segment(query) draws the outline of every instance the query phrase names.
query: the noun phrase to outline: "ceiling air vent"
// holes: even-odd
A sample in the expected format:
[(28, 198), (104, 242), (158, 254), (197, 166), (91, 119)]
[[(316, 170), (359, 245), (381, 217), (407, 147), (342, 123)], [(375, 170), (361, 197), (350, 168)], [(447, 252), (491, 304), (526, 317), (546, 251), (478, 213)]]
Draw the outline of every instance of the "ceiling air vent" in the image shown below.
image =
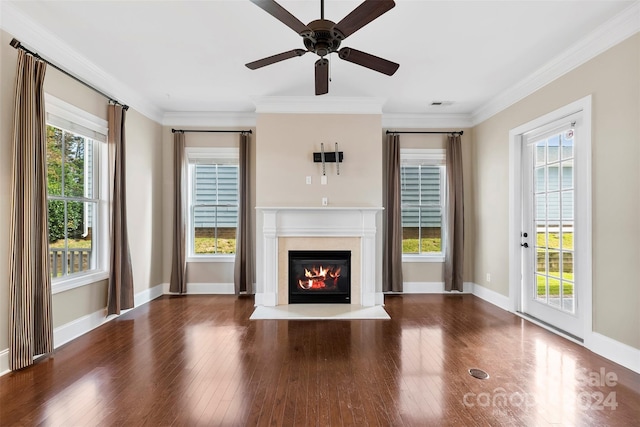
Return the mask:
[(430, 106), (436, 107), (445, 106), (449, 106), (453, 104), (455, 102), (451, 101), (432, 101), (430, 104)]

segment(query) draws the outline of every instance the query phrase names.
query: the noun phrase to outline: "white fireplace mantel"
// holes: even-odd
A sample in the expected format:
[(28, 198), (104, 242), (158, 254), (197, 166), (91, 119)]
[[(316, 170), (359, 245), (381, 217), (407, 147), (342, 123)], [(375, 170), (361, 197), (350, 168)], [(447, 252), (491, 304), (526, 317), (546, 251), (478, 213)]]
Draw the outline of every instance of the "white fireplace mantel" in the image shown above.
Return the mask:
[(316, 238), (355, 237), (360, 238), (360, 265), (351, 267), (360, 269), (360, 302), (362, 306), (382, 305), (383, 298), (381, 291), (376, 292), (376, 266), (380, 263), (376, 262), (377, 226), (377, 215), (384, 208), (378, 207), (256, 207), (257, 212), (262, 213), (262, 268), (258, 272), (256, 295), (256, 305), (273, 306), (278, 305), (278, 276), (287, 272), (278, 271), (278, 242), (281, 237), (312, 237)]

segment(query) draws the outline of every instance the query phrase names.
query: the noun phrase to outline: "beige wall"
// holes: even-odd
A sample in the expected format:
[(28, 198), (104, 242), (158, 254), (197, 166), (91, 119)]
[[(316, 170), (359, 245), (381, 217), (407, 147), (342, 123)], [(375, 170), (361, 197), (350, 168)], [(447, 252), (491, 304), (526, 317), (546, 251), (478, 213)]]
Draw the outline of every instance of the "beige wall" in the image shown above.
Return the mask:
[[(640, 180), (640, 33), (632, 37), (607, 51), (477, 126), (474, 130), (474, 142), (475, 232), (475, 282), (508, 296), (508, 136), (509, 130), (590, 94), (593, 98), (592, 129), (593, 313), (594, 331), (636, 348), (640, 348), (640, 335), (637, 330), (640, 323), (640, 288), (637, 283), (640, 272), (640, 195), (639, 189)], [(485, 282), (486, 273), (491, 273), (491, 283)]]
[[(382, 206), (382, 155), (380, 137), (381, 115), (291, 114), (259, 114), (257, 121), (258, 135), (256, 145), (257, 166), (256, 173), (256, 206), (286, 207), (299, 206), (321, 206), (322, 197), (327, 197), (329, 206)], [(337, 141), (345, 159), (340, 165), (340, 175), (336, 175), (336, 163), (326, 165), (327, 185), (321, 185), (322, 165), (312, 161), (312, 152), (320, 152), (322, 142), (326, 151), (333, 151)], [(312, 176), (312, 185), (305, 184), (305, 176)]]
[[(329, 114), (259, 114), (257, 119), (256, 160), (256, 207), (285, 207), (322, 206), (322, 197), (328, 197), (328, 206), (349, 207), (382, 207), (382, 172), (381, 115), (369, 114), (351, 114), (347, 115)], [(321, 185), (322, 165), (313, 161), (313, 152), (320, 152), (322, 142), (326, 151), (335, 150), (336, 141), (345, 158), (340, 165), (340, 175), (336, 175), (336, 163), (326, 164), (327, 185)], [(257, 232), (256, 239), (256, 278), (260, 281), (262, 270), (262, 219), (259, 215), (256, 219)], [(380, 232), (377, 242), (376, 290), (381, 292), (381, 247), (382, 237)], [(311, 176), (312, 184), (306, 185), (305, 176)], [(381, 215), (376, 226), (381, 227)]]
[(134, 110), (129, 109), (126, 118), (126, 143), (127, 199), (129, 236), (135, 291), (137, 293), (163, 283), (161, 254), (165, 239), (162, 225), (163, 215), (162, 202), (163, 196), (162, 179), (162, 126)]
[[(473, 196), (472, 149), (473, 145), (471, 129), (455, 129), (464, 131), (461, 138), (462, 146), (463, 170), (464, 196), (465, 236), (464, 267), (463, 281), (468, 282), (473, 281), (473, 269), (474, 265), (473, 258), (474, 237), (473, 220), (474, 215)], [(403, 281), (416, 283), (443, 282), (443, 262), (404, 262), (403, 267)], [(401, 148), (445, 149), (447, 135), (443, 134), (400, 134), (400, 140)], [(426, 129), (410, 129), (416, 131), (423, 131)], [(429, 131), (436, 131), (439, 129), (429, 129)], [(441, 129), (444, 131), (452, 129)]]
[[(130, 109), (127, 114), (126, 130), (127, 144), (127, 192), (129, 233), (135, 289), (136, 293), (162, 283), (160, 252), (163, 246), (162, 229), (162, 183), (161, 179), (162, 153), (159, 146), (161, 139), (161, 125)], [(9, 250), (7, 237), (10, 226), (11, 146), (11, 132), (13, 112), (13, 104), (17, 51), (9, 46), (12, 36), (0, 30), (0, 230), (6, 230), (0, 242), (0, 290), (0, 353), (8, 347)], [(58, 327), (100, 310), (106, 307), (106, 280), (89, 285), (55, 294), (53, 298), (53, 315), (54, 327)], [(101, 96), (52, 68), (48, 66), (45, 82), (45, 91), (88, 112), (106, 120), (107, 112), (107, 101)]]

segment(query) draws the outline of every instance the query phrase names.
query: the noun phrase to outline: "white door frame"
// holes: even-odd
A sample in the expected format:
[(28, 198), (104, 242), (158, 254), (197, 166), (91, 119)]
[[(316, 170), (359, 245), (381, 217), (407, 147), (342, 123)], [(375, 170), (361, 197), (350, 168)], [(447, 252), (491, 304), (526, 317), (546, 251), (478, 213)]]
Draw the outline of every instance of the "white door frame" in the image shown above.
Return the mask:
[(509, 133), (509, 291), (512, 310), (515, 313), (521, 312), (522, 306), (521, 286), (523, 273), (521, 244), (522, 212), (521, 204), (522, 198), (522, 146), (523, 134), (549, 123), (579, 112), (583, 115), (584, 128), (581, 133), (581, 147), (575, 150), (575, 171), (576, 201), (575, 212), (576, 234), (581, 233), (585, 238), (581, 239), (580, 248), (576, 248), (574, 264), (580, 269), (580, 301), (576, 301), (583, 313), (584, 325), (583, 336), (586, 342), (593, 329), (592, 324), (592, 243), (591, 150), (592, 97), (589, 95), (513, 129)]

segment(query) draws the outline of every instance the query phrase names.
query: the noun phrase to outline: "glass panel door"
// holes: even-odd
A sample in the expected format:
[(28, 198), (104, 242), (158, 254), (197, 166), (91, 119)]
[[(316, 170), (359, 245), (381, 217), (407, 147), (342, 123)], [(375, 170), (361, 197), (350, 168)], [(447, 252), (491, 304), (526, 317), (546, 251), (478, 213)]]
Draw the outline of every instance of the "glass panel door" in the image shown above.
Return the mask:
[(582, 337), (582, 323), (577, 302), (578, 288), (574, 277), (575, 191), (575, 124), (563, 119), (565, 125), (551, 125), (533, 135), (525, 135), (523, 142), (523, 247), (523, 312), (577, 337)]

